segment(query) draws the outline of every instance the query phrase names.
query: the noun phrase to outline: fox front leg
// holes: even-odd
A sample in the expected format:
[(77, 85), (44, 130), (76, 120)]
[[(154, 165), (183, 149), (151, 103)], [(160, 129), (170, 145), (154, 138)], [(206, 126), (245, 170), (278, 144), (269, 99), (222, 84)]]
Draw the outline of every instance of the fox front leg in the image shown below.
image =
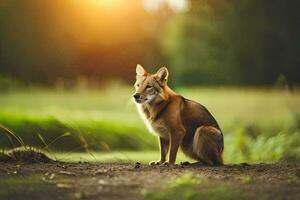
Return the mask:
[(163, 138), (159, 137), (159, 141), (160, 153), (160, 160), (158, 161), (153, 161), (148, 164), (152, 165), (156, 165), (164, 163), (166, 161), (166, 157), (169, 149), (169, 142), (170, 144), (169, 140), (167, 140)]
[(169, 157), (169, 161), (164, 163), (166, 165), (171, 164), (171, 165), (175, 164), (176, 160), (177, 153), (180, 145), (182, 143), (183, 135), (184, 137), (184, 133), (183, 131), (181, 132), (177, 132), (177, 133), (170, 136), (170, 146)]

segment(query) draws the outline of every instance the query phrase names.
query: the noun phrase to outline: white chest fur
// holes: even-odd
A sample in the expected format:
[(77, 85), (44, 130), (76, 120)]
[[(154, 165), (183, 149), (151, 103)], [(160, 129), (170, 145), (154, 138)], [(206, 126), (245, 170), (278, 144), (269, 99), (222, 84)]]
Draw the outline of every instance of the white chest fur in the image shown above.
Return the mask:
[(137, 105), (138, 111), (143, 120), (146, 125), (148, 129), (151, 133), (159, 136), (165, 139), (169, 140), (169, 132), (167, 127), (162, 120), (157, 120), (154, 122), (153, 122), (150, 120), (148, 120), (142, 110), (142, 106), (141, 105)]

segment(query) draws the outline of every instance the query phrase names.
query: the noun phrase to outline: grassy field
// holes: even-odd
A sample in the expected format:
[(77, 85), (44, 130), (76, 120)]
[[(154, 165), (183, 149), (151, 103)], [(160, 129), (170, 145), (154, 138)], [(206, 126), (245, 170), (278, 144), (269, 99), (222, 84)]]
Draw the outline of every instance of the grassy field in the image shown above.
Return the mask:
[[(99, 90), (87, 90), (59, 91), (43, 89), (33, 89), (26, 91), (20, 91), (8, 92), (0, 94), (0, 123), (22, 138), (24, 143), (56, 152), (64, 152), (56, 154), (63, 159), (72, 153), (76, 153), (72, 157), (94, 160), (93, 156), (89, 154), (78, 154), (82, 152), (88, 152), (93, 151), (98, 160), (107, 161), (119, 158), (123, 160), (134, 160), (139, 157), (144, 161), (149, 160), (156, 156), (155, 151), (157, 147), (156, 138), (149, 133), (137, 113), (131, 98), (133, 91), (132, 87), (120, 87), (115, 85)], [(300, 91), (296, 90), (292, 95), (286, 91), (266, 88), (180, 88), (175, 91), (188, 98), (198, 101), (207, 107), (217, 119), (225, 135), (225, 162), (269, 162), (283, 160), (291, 162), (300, 161)], [(9, 141), (5, 134), (0, 134), (0, 148), (9, 148), (13, 146)], [(13, 144), (17, 146), (18, 142), (14, 139)]]

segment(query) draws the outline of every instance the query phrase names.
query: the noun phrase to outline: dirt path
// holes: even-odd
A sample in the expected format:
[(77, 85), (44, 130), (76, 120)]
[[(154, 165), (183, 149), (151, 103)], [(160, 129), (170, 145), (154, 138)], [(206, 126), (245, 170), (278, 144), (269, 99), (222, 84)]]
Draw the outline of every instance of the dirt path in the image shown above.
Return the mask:
[(246, 191), (252, 197), (264, 197), (264, 199), (300, 199), (300, 165), (284, 164), (264, 164), (250, 165), (246, 164), (236, 165), (230, 165), (219, 167), (189, 166), (154, 166), (127, 164), (106, 164), (72, 163), (31, 164), (18, 164), (0, 163), (0, 199), (32, 199), (97, 199), (126, 199), (130, 200), (139, 199), (147, 199), (143, 194), (144, 190), (160, 192), (166, 185), (171, 183), (176, 178), (188, 173), (204, 179), (205, 183), (199, 185), (196, 190), (209, 190), (216, 187), (224, 186), (241, 191)]

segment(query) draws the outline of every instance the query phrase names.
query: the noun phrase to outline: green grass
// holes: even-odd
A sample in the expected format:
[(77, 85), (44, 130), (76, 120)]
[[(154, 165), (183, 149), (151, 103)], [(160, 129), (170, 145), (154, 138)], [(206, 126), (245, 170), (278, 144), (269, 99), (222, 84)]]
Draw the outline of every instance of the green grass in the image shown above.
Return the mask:
[[(157, 148), (157, 139), (149, 133), (137, 113), (131, 98), (134, 89), (130, 87), (122, 87), (114, 85), (100, 90), (89, 90), (59, 91), (44, 89), (38, 89), (26, 91), (15, 91), (0, 94), (0, 123), (8, 128), (23, 139), (24, 143), (43, 148), (47, 144), (51, 144), (46, 148), (52, 151), (75, 152), (87, 152), (91, 151), (104, 152), (125, 152), (154, 152)], [(300, 160), (300, 91), (296, 90), (291, 94), (283, 90), (263, 88), (180, 88), (176, 90), (185, 97), (198, 101), (207, 107), (215, 116), (224, 132), (225, 140), (225, 152), (224, 157), (226, 162), (269, 162), (284, 160), (295, 162)], [(0, 148), (11, 148), (12, 146), (4, 134), (0, 134)], [(135, 160), (133, 153), (130, 159)], [(15, 146), (19, 143), (14, 140)], [(57, 139), (61, 135), (65, 136)]]
[[(151, 161), (154, 161), (159, 159), (159, 152), (157, 151), (114, 151), (112, 152), (92, 152), (88, 153), (80, 152), (75, 153), (57, 152), (50, 154), (54, 158), (61, 161), (68, 162), (90, 162), (92, 163), (97, 162), (112, 163), (116, 162), (121, 163), (129, 163), (133, 164), (137, 162), (144, 163), (142, 164), (147, 164)], [(192, 160), (186, 158), (181, 151), (180, 153), (179, 151), (177, 159), (178, 163), (181, 161), (187, 161), (187, 160), (191, 161)]]

